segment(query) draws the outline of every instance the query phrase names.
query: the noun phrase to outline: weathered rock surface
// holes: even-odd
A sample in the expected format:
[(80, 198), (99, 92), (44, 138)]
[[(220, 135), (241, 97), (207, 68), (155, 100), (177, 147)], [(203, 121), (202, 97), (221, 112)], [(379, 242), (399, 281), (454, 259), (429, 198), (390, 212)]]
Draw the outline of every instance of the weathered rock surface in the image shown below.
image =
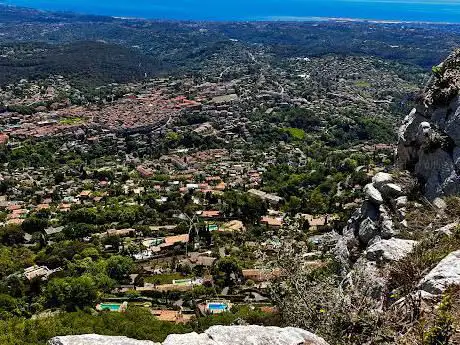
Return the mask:
[(391, 174), (382, 172), (379, 172), (372, 178), (372, 182), (375, 187), (378, 188), (379, 188), (384, 185), (392, 182), (393, 180), (393, 178)]
[(382, 194), (388, 198), (398, 197), (404, 194), (403, 193), (402, 187), (396, 184), (393, 183), (389, 183), (382, 186)]
[(436, 208), (440, 210), (444, 210), (447, 206), (446, 202), (442, 199), (438, 197), (432, 201), (432, 203)]
[[(408, 186), (404, 185), (395, 184), (393, 175), (387, 173), (379, 172), (373, 177), (372, 182), (366, 185), (364, 189), (366, 197), (360, 208), (356, 210), (348, 221), (346, 227), (342, 230), (341, 239), (337, 241), (333, 252), (337, 259), (341, 262), (343, 267), (347, 267), (352, 263), (349, 261), (356, 257), (355, 253), (363, 247), (368, 247), (384, 239), (389, 239), (399, 236), (406, 213), (405, 207), (407, 203), (407, 196), (403, 195)], [(411, 178), (408, 176), (402, 176), (399, 180), (403, 182)], [(394, 260), (389, 257), (383, 259), (390, 260)]]
[(436, 295), (442, 294), (450, 285), (460, 285), (460, 250), (453, 252), (446, 257), (431, 271), (422, 279), (419, 285), (420, 289), (429, 293)]
[(359, 226), (358, 236), (362, 243), (367, 244), (376, 236), (379, 234), (379, 230), (377, 224), (369, 218), (367, 218), (363, 220)]
[[(285, 328), (273, 327), (267, 327), (251, 325), (249, 326), (213, 326), (201, 334), (194, 333), (169, 335), (163, 343), (163, 345), (328, 345), (324, 339), (304, 330), (290, 327)], [(157, 344), (150, 341), (145, 341), (135, 340), (124, 337), (114, 337), (89, 334), (91, 335), (63, 336), (54, 338), (49, 341), (49, 345), (152, 345)]]
[(52, 339), (47, 343), (50, 345), (155, 345), (159, 344), (151, 341), (136, 340), (121, 336), (107, 336), (92, 334), (88, 334), (84, 335), (60, 336)]
[(460, 82), (460, 50), (456, 50), (444, 63), (439, 66), (439, 72), (433, 77), (425, 91), (424, 100), (405, 119), (398, 132), (399, 139), (397, 159), (400, 167), (409, 170), (417, 175), (427, 197), (432, 200), (439, 196), (456, 194), (460, 193), (460, 100), (459, 96)]
[(366, 259), (373, 261), (397, 261), (402, 259), (406, 256), (411, 253), (414, 247), (417, 243), (417, 241), (408, 240), (393, 238), (386, 240), (381, 240), (369, 246), (366, 252)]
[(446, 236), (451, 236), (455, 233), (453, 232), (459, 225), (459, 223), (455, 222), (453, 223), (451, 223), (440, 228), (435, 230), (435, 232)]
[(366, 195), (366, 197), (374, 203), (378, 205), (382, 204), (383, 202), (383, 198), (380, 191), (372, 184), (369, 184), (364, 187), (364, 191)]

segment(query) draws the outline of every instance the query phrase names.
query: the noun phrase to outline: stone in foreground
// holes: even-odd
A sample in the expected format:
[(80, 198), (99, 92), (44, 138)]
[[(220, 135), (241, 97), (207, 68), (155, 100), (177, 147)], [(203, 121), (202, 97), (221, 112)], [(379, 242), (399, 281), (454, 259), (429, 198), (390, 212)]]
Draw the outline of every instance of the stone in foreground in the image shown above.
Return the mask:
[(372, 179), (372, 183), (376, 186), (374, 187), (379, 188), (384, 185), (392, 182), (393, 180), (393, 179), (392, 175), (387, 173), (382, 172), (378, 172)]
[[(302, 329), (289, 327), (285, 328), (273, 327), (267, 327), (251, 325), (249, 326), (213, 326), (201, 334), (194, 333), (169, 335), (163, 343), (163, 345), (328, 345), (326, 341), (322, 338)], [(90, 334), (88, 335), (66, 336), (55, 337), (49, 341), (49, 345), (157, 345), (157, 343), (131, 339), (124, 337), (115, 337)]]
[(151, 341), (141, 340), (136, 340), (132, 339), (122, 336), (106, 336), (94, 334), (88, 334), (84, 335), (59, 336), (52, 339), (47, 343), (50, 345), (160, 345)]
[(414, 247), (417, 243), (416, 241), (393, 238), (386, 240), (381, 240), (373, 244), (367, 249), (366, 256), (368, 260), (375, 261), (397, 261), (402, 259), (406, 256), (411, 253)]
[(443, 293), (449, 286), (454, 285), (460, 286), (460, 250), (451, 253), (446, 257), (431, 271), (421, 280), (420, 285), (420, 289), (435, 295), (439, 295)]
[(369, 200), (371, 200), (374, 204), (379, 205), (383, 203), (383, 198), (379, 190), (377, 190), (373, 184), (369, 184), (364, 187), (364, 192)]

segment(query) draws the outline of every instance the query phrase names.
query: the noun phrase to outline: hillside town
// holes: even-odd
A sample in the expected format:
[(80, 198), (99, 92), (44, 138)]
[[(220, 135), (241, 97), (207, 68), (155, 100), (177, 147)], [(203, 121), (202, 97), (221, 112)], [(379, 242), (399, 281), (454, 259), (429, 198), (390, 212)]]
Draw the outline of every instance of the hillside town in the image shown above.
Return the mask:
[[(7, 237), (14, 236), (14, 243), (22, 248), (43, 253), (22, 271), (11, 272), (9, 277), (22, 275), (29, 283), (39, 280), (45, 282), (69, 270), (71, 265), (81, 265), (72, 252), (55, 254), (58, 243), (73, 247), (76, 241), (93, 254), (84, 259), (95, 263), (98, 257), (118, 258), (127, 268), (110, 285), (95, 310), (123, 311), (131, 304), (145, 306), (160, 320), (184, 323), (194, 317), (229, 311), (236, 306), (252, 306), (272, 314), (274, 307), (267, 290), (269, 282), (278, 270), (265, 268), (261, 255), (275, 254), (283, 232), (301, 227), (303, 232), (300, 240), (314, 244), (310, 265), (319, 267), (324, 264), (324, 254), (330, 245), (327, 238), (329, 231), (345, 220), (345, 210), (361, 203), (363, 184), (392, 160), (394, 145), (376, 142), (358, 143), (349, 146), (346, 151), (365, 165), (359, 167), (356, 161), (344, 170), (353, 175), (352, 193), (343, 194), (338, 183), (333, 207), (327, 206), (321, 198), (304, 207), (288, 194), (280, 195), (266, 176), (276, 167), (285, 164), (291, 169), (305, 169), (319, 164), (312, 161), (320, 152), (309, 154), (310, 148), (303, 146), (304, 140), (325, 130), (328, 123), (323, 119), (308, 133), (268, 122), (266, 117), (301, 109), (316, 111), (319, 104), (335, 107), (333, 98), (304, 99), (298, 94), (299, 86), (314, 77), (298, 76), (282, 84), (276, 80), (283, 72), (271, 71), (270, 79), (263, 68), (256, 90), (250, 78), (196, 82), (190, 79), (161, 78), (142, 83), (108, 86), (91, 100), (59, 75), (37, 83), (24, 80), (16, 86), (9, 86), (0, 92), (6, 109), (1, 119), (1, 140), (7, 160), (1, 173), (0, 213)], [(363, 98), (363, 106), (389, 112), (386, 101), (378, 103)], [(265, 135), (281, 135), (285, 140), (267, 141), (259, 133), (263, 127)], [(297, 73), (314, 61), (292, 61)], [(356, 75), (345, 69), (343, 76), (355, 81)], [(340, 94), (353, 102), (356, 96)], [(311, 87), (322, 87), (314, 81)]]
[(460, 26), (450, 24), (353, 22), (332, 19), (308, 22), (177, 22), (53, 13), (0, 5), (0, 345), (134, 344), (138, 343), (174, 345), (188, 338), (191, 344), (248, 344), (247, 338), (260, 345), (361, 345), (448, 345), (447, 339), (457, 341), (460, 316), (459, 265), (460, 235), (458, 101), (460, 51), (450, 52), (459, 41)]

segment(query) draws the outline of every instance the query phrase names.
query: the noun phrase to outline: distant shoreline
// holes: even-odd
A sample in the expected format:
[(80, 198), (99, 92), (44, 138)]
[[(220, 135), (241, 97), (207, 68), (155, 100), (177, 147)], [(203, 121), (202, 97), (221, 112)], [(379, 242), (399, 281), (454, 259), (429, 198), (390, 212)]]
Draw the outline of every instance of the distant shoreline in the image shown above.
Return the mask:
[(397, 20), (387, 19), (378, 19), (354, 17), (340, 17), (318, 16), (275, 16), (253, 17), (234, 19), (180, 19), (176, 18), (154, 17), (129, 16), (115, 15), (77, 11), (54, 10), (35, 7), (22, 6), (8, 3), (0, 0), (0, 6), (29, 10), (48, 13), (61, 14), (70, 14), (82, 16), (89, 16), (111, 18), (119, 20), (161, 21), (170, 22), (199, 22), (220, 23), (259, 22), (274, 23), (317, 22), (343, 22), (360, 23), (383, 24), (431, 25), (451, 25), (453, 26), (460, 25), (460, 22), (438, 21)]
[(341, 17), (315, 17), (271, 17), (261, 20), (257, 19), (253, 21), (281, 22), (325, 22), (329, 21), (336, 22), (355, 22), (364, 23), (387, 24), (408, 24), (441, 25), (460, 25), (460, 22), (447, 22), (425, 21), (415, 21), (393, 20), (357, 18)]

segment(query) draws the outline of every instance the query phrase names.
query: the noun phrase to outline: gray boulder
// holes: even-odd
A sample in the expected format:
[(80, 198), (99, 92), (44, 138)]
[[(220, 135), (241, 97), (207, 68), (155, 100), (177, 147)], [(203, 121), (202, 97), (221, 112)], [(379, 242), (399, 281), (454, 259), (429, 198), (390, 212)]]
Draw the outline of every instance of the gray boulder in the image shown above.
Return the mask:
[(366, 252), (366, 258), (371, 261), (382, 261), (386, 262), (393, 261), (398, 261), (402, 259), (412, 252), (413, 248), (418, 242), (416, 241), (399, 239), (395, 238), (385, 240), (381, 240), (369, 246)]
[(446, 202), (442, 199), (438, 197), (432, 201), (432, 203), (436, 208), (440, 210), (443, 210), (448, 207), (447, 206)]
[[(196, 333), (180, 334), (172, 334), (168, 336), (162, 345), (329, 345), (324, 339), (310, 332), (297, 328), (289, 327), (285, 328), (273, 327), (267, 327), (251, 325), (249, 326), (213, 326), (201, 334)], [(101, 336), (101, 335), (90, 334), (88, 335), (62, 336), (53, 338), (47, 343), (50, 345), (161, 345), (150, 341), (135, 340), (124, 337)]]
[(367, 198), (371, 201), (377, 205), (379, 205), (383, 203), (383, 198), (379, 190), (372, 184), (369, 184), (364, 187), (364, 194), (365, 192)]
[(327, 345), (326, 341), (322, 338), (302, 329), (290, 327), (285, 328), (273, 327), (267, 327), (253, 325), (249, 326), (234, 326), (230, 327), (218, 326), (214, 326), (208, 329), (205, 333), (213, 340), (215, 345), (225, 344), (232, 345), (294, 345), (298, 344), (319, 345)]
[(419, 160), (415, 166), (415, 174), (423, 179), (425, 195), (431, 200), (441, 195), (450, 195), (455, 194), (460, 191), (460, 179), (456, 172), (451, 154), (440, 148), (433, 151), (426, 151), (424, 150), (419, 153)]
[(435, 232), (446, 236), (452, 236), (453, 234), (453, 230), (455, 230), (459, 225), (459, 223), (458, 222), (454, 222), (435, 230)]
[(395, 199), (395, 204), (397, 208), (405, 207), (407, 204), (408, 200), (407, 196), (401, 196)]
[(395, 228), (391, 217), (387, 208), (383, 205), (381, 205), (379, 209), (380, 213), (381, 229), (381, 237), (387, 239), (393, 237), (399, 233)]
[(377, 221), (379, 217), (380, 212), (378, 208), (371, 202), (367, 200), (365, 200), (362, 205), (359, 212), (358, 216), (361, 219), (369, 218), (374, 221)]
[(169, 335), (163, 343), (163, 345), (215, 345), (216, 343), (205, 333), (200, 334), (193, 332), (194, 333), (182, 334), (173, 334)]
[(399, 234), (399, 231), (396, 230), (394, 226), (393, 221), (390, 219), (384, 219), (381, 224), (381, 237), (387, 239), (391, 238)]
[(389, 184), (384, 184), (380, 189), (380, 190), (384, 197), (388, 198), (392, 198), (401, 196), (404, 194), (403, 191), (402, 187), (396, 184), (392, 183), (387, 183)]
[(379, 172), (372, 178), (372, 182), (375, 187), (378, 188), (379, 188), (384, 185), (392, 182), (393, 180), (393, 178), (391, 174), (387, 173)]
[(367, 218), (362, 221), (360, 225), (359, 224), (358, 236), (362, 243), (366, 244), (366, 245), (374, 238), (379, 234), (379, 229), (376, 223), (369, 218)]
[(451, 253), (446, 257), (434, 268), (420, 281), (419, 285), (420, 289), (432, 294), (438, 295), (442, 294), (450, 285), (460, 285), (460, 250)]

